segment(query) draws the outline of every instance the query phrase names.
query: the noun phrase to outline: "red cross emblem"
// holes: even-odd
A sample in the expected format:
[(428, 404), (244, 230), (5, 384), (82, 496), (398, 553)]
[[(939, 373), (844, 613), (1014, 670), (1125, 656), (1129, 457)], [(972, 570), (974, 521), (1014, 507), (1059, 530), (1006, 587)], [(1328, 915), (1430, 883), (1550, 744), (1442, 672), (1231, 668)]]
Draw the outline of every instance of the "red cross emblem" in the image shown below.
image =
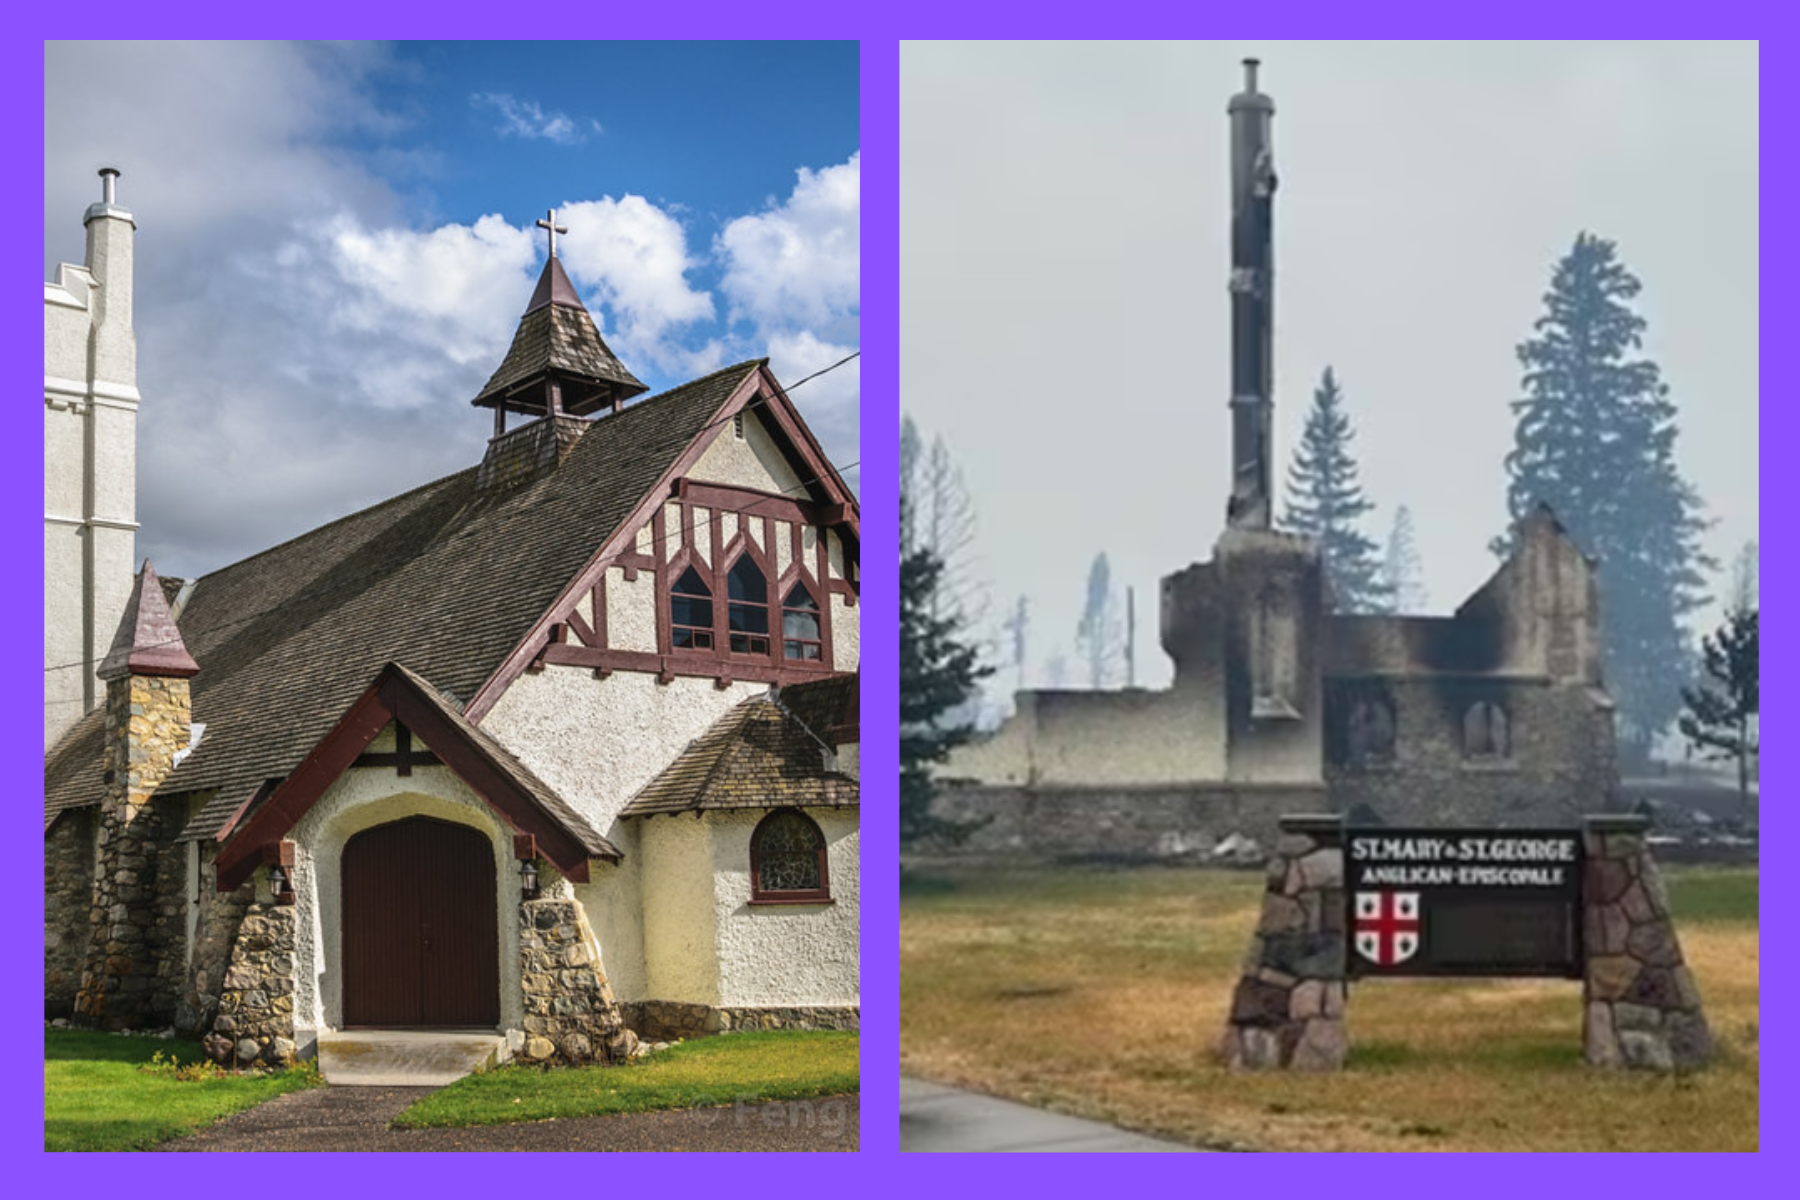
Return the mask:
[(1359, 954), (1382, 967), (1392, 967), (1411, 958), (1418, 950), (1420, 934), (1419, 897), (1417, 893), (1361, 892), (1355, 894), (1354, 943)]

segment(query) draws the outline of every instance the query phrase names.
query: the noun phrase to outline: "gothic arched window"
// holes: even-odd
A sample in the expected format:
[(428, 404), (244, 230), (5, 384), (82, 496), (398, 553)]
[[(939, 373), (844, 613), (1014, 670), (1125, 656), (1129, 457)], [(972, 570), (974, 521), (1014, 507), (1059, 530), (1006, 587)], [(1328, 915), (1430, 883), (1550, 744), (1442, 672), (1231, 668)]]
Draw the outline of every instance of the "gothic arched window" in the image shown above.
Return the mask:
[(1508, 716), (1503, 706), (1489, 701), (1477, 701), (1465, 713), (1463, 735), (1465, 757), (1473, 759), (1502, 759), (1510, 756), (1510, 733)]
[(733, 653), (769, 654), (769, 613), (767, 589), (764, 575), (749, 554), (743, 554), (728, 573), (730, 648)]
[(819, 661), (824, 658), (819, 605), (803, 584), (796, 582), (783, 601), (783, 635), (784, 657), (790, 659)]
[(1396, 728), (1393, 708), (1385, 698), (1364, 696), (1356, 699), (1350, 712), (1347, 733), (1349, 759), (1353, 763), (1365, 765), (1391, 762), (1395, 756)]
[(753, 901), (803, 903), (829, 900), (826, 845), (823, 833), (812, 819), (796, 809), (780, 809), (771, 813), (759, 823), (752, 834), (750, 850)]
[(711, 649), (713, 645), (713, 608), (711, 591), (697, 570), (690, 565), (671, 587), (670, 602), (671, 641), (675, 648)]

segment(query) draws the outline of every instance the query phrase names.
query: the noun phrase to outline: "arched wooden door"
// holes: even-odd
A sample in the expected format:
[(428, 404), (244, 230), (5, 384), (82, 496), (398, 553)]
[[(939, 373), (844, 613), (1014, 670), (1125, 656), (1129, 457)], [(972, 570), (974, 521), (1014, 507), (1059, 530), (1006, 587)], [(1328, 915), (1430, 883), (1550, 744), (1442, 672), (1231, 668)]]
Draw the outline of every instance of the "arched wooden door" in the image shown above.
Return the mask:
[(498, 950), (494, 851), (487, 836), (469, 826), (417, 816), (372, 828), (350, 838), (341, 859), (344, 1027), (494, 1028), (499, 1022)]

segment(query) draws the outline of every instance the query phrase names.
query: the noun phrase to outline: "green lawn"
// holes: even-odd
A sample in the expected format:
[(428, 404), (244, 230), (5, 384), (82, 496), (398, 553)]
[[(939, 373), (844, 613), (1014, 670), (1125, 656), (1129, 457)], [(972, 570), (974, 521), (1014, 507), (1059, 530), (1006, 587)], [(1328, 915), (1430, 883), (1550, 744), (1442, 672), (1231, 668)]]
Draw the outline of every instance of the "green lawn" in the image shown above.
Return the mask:
[(118, 1151), (143, 1149), (283, 1093), (314, 1085), (318, 1077), (310, 1071), (230, 1076), (191, 1081), (139, 1070), (158, 1052), (183, 1064), (198, 1062), (205, 1056), (197, 1042), (147, 1037), (130, 1037), (52, 1028), (45, 1032), (45, 1147), (47, 1151)]
[(733, 1034), (680, 1043), (647, 1059), (620, 1066), (551, 1070), (509, 1066), (466, 1078), (436, 1092), (403, 1112), (394, 1123), (402, 1127), (452, 1127), (667, 1109), (711, 1107), (743, 1102), (810, 1098), (854, 1093), (859, 1090), (859, 1034), (834, 1031), (782, 1031)]

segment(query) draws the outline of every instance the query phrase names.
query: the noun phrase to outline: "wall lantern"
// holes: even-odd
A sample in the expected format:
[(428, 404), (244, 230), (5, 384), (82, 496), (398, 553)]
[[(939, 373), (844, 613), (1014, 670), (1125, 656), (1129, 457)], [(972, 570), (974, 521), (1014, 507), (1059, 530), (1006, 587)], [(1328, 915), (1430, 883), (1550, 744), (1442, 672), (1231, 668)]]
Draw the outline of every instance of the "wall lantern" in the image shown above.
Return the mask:
[(514, 833), (514, 856), (520, 863), (522, 899), (527, 900), (537, 899), (539, 893), (539, 876), (537, 862), (538, 854), (534, 836), (528, 833)]
[(269, 866), (269, 877), (272, 903), (290, 906), (297, 901), (292, 886), (295, 847), (292, 841), (284, 840), (263, 848), (262, 858), (264, 863)]

